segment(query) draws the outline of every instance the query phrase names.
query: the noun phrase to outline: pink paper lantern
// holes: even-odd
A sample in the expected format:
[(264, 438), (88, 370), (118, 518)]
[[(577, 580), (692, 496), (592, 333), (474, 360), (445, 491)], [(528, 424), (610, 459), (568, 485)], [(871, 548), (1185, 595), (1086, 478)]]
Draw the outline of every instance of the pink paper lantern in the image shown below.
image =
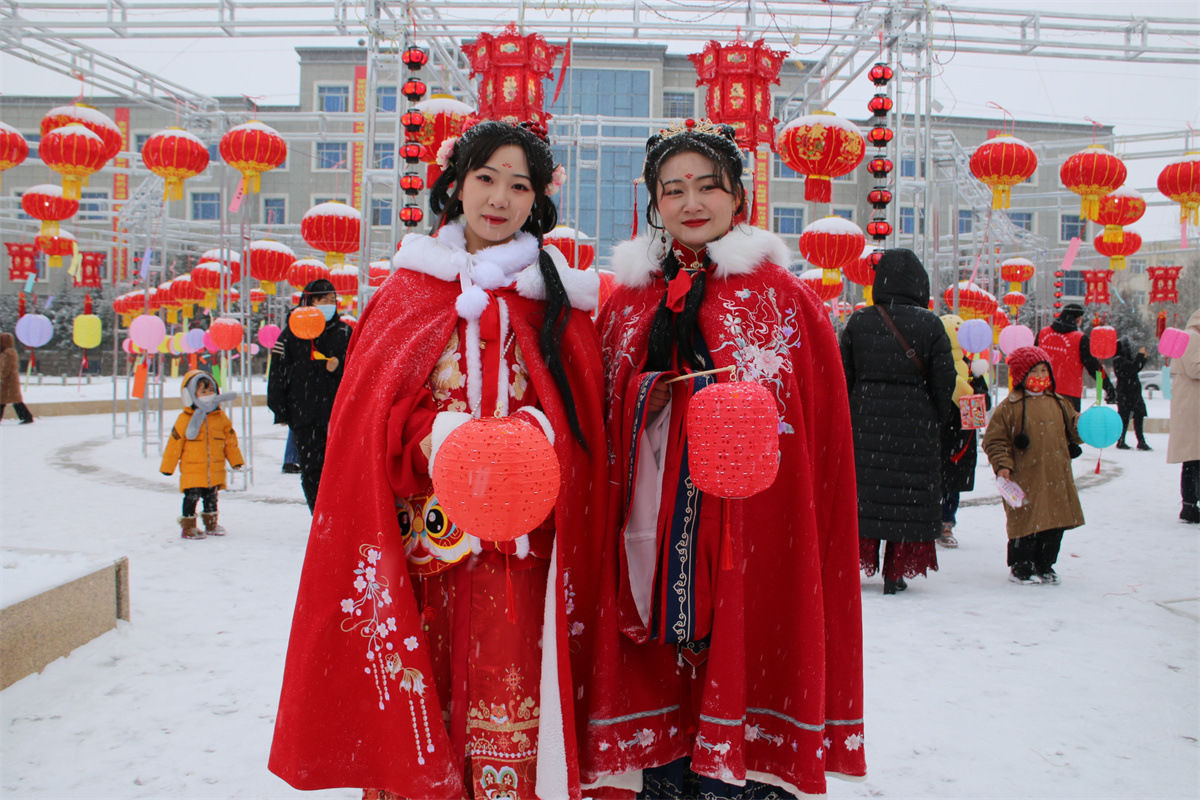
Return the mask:
[(707, 386), (692, 397), (687, 412), (688, 463), (692, 482), (704, 492), (725, 498), (746, 498), (765, 490), (774, 483), (779, 467), (779, 417), (775, 400), (769, 391), (757, 383), (734, 381)]
[(1033, 346), (1035, 338), (1031, 329), (1023, 325), (1011, 325), (1004, 328), (999, 334), (998, 343), (1000, 350), (1006, 355), (1022, 347)]
[(280, 336), (282, 331), (280, 327), (276, 325), (268, 323), (261, 326), (257, 335), (258, 342), (265, 348), (272, 348)]
[(1167, 327), (1163, 332), (1158, 341), (1158, 350), (1164, 357), (1173, 359), (1181, 357), (1186, 350), (1189, 339), (1187, 331), (1172, 327)]
[(213, 354), (220, 352), (220, 348), (212, 338), (211, 334), (206, 330), (203, 334), (203, 347), (208, 353)]
[(147, 314), (137, 316), (129, 325), (129, 336), (135, 344), (147, 351), (155, 351), (166, 334), (165, 324), (158, 316)]

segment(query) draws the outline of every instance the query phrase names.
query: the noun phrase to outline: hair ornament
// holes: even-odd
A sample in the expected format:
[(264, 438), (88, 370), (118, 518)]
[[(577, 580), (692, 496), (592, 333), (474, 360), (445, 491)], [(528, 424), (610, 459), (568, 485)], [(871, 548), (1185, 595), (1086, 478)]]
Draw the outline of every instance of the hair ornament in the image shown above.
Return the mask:
[(563, 165), (559, 164), (554, 167), (550, 184), (546, 188), (546, 195), (550, 197), (556, 196), (561, 190), (566, 181), (566, 171)]
[(728, 126), (715, 124), (707, 119), (696, 120), (689, 118), (684, 120), (676, 121), (666, 128), (660, 130), (661, 139), (667, 139), (685, 133), (692, 133), (728, 137), (725, 130)]
[(439, 147), (436, 154), (435, 159), (436, 164), (442, 169), (446, 169), (453, 154), (454, 148), (460, 138), (456, 136), (446, 138)]

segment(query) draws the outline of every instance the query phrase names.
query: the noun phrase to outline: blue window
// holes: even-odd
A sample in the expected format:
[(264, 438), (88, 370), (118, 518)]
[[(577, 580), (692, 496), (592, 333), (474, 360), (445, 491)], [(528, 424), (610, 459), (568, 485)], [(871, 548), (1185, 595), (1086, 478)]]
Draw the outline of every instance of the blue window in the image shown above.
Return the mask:
[(1033, 231), (1033, 212), (1017, 212), (1009, 211), (1008, 215), (1013, 224), (1017, 227), (1025, 230), (1031, 232)]
[(853, 221), (854, 217), (854, 208), (834, 208), (831, 213), (834, 216), (840, 217), (849, 221)]
[(315, 162), (314, 169), (321, 170), (346, 169), (348, 165), (347, 152), (347, 144), (343, 142), (317, 142), (314, 151)]
[(805, 176), (793, 170), (784, 162), (782, 158), (776, 156), (772, 158), (773, 166), (773, 177), (777, 179), (785, 179), (794, 180), (803, 179)]
[(397, 100), (398, 94), (397, 87), (393, 86), (378, 86), (376, 89), (376, 111), (395, 112), (397, 108)]
[(959, 209), (958, 214), (958, 224), (957, 229), (959, 234), (969, 234), (973, 232), (974, 212), (970, 210)]
[(213, 191), (211, 192), (192, 192), (191, 197), (191, 219), (215, 221), (220, 219), (220, 192)]
[(1069, 296), (1084, 296), (1086, 291), (1086, 282), (1083, 277), (1081, 272), (1077, 270), (1065, 271), (1063, 278), (1063, 294)]
[(137, 153), (141, 153), (143, 146), (152, 134), (138, 133), (140, 134), (135, 134), (135, 150)]
[(391, 224), (393, 217), (391, 198), (372, 198), (371, 203), (371, 226), (387, 226)]
[(345, 112), (349, 110), (349, 101), (350, 91), (349, 86), (343, 85), (339, 86), (317, 86), (317, 110), (325, 112)]
[(373, 168), (382, 169), (394, 169), (396, 161), (396, 154), (390, 142), (376, 142), (374, 145), (374, 155), (372, 161)]
[(916, 231), (924, 235), (925, 229), (925, 221), (923, 209), (919, 214), (915, 207), (900, 208), (899, 223), (899, 233), (907, 235), (913, 235)]
[(800, 207), (776, 206), (773, 210), (773, 230), (780, 235), (792, 235), (797, 236), (801, 234), (804, 224), (804, 209)]
[(262, 219), (264, 223), (271, 224), (284, 224), (286, 221), (286, 198), (282, 197), (264, 197)]
[[(646, 70), (634, 70), (579, 68), (570, 68), (564, 82), (564, 87), (557, 101), (548, 107), (549, 112), (556, 114), (575, 114), (635, 117), (648, 117), (650, 112), (650, 72)], [(546, 98), (548, 102), (553, 99), (555, 83), (546, 80)], [(571, 86), (571, 108), (567, 108), (568, 102), (567, 85)]]
[(210, 164), (219, 163), (221, 160), (221, 156), (219, 150), (219, 146), (218, 142), (207, 147), (210, 161)]
[(109, 195), (107, 191), (99, 190), (81, 190), (78, 218), (81, 221), (105, 220), (109, 205)]
[(908, 157), (903, 157), (900, 161), (900, 171), (901, 177), (916, 177), (916, 162), (914, 158)]
[(1060, 214), (1060, 241), (1066, 242), (1073, 238), (1078, 238), (1083, 239), (1086, 231), (1086, 220), (1079, 215), (1065, 214)]
[(669, 118), (688, 118), (694, 116), (695, 97), (693, 92), (674, 92), (668, 91), (663, 94), (663, 116)]

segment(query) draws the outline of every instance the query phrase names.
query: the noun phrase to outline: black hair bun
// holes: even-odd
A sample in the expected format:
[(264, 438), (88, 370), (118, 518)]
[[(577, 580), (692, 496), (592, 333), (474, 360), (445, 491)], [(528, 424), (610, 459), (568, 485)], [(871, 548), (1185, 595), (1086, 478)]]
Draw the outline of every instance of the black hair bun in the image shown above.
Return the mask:
[(1013, 442), (1016, 448), (1023, 451), (1027, 449), (1030, 443), (1030, 437), (1023, 431), (1015, 436)]
[(1072, 442), (1068, 446), (1069, 454), (1072, 459), (1078, 458), (1083, 452), (1082, 447)]

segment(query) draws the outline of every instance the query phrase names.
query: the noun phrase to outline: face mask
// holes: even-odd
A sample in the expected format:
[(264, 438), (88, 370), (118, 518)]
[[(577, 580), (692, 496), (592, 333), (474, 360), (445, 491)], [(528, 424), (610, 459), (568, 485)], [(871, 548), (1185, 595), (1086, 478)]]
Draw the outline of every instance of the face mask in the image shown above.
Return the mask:
[(1045, 391), (1051, 387), (1051, 379), (1049, 376), (1043, 377), (1034, 377), (1030, 376), (1025, 381), (1025, 386), (1027, 390), (1033, 393), (1040, 393)]
[(322, 304), (314, 306), (321, 311), (326, 321), (331, 320), (336, 312), (336, 305), (330, 304)]

